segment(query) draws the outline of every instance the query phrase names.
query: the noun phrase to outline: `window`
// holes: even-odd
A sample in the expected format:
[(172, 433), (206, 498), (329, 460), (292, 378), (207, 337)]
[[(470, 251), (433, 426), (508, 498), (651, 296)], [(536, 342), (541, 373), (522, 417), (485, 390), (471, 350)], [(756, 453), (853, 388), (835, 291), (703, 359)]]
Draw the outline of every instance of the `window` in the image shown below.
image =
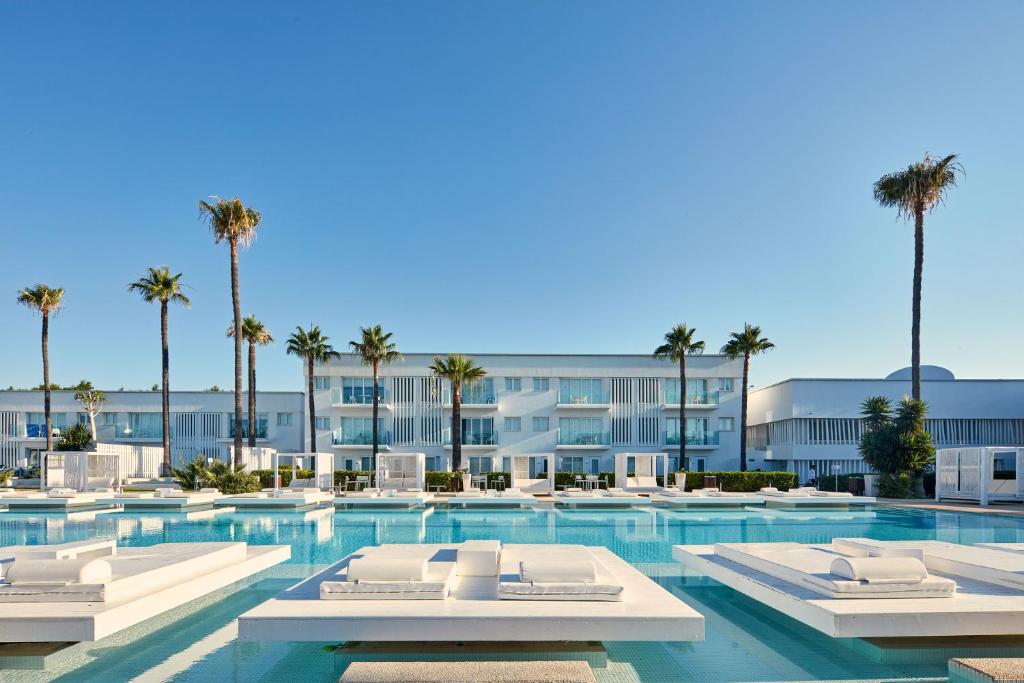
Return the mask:
[[(336, 433), (333, 438), (333, 444), (338, 445), (373, 445), (373, 417), (341, 417), (340, 422), (340, 433)], [(384, 431), (384, 418), (378, 418), (377, 427), (378, 445), (390, 444), (390, 433)]]
[(315, 426), (317, 430), (330, 430), (331, 426), (331, 421), (330, 417), (315, 417)]
[(603, 420), (599, 418), (559, 418), (559, 444), (564, 445), (588, 446), (609, 445), (609, 434), (603, 430)]
[(425, 467), (427, 471), (443, 471), (442, 460), (441, 456), (427, 456), (426, 458)]
[(550, 391), (550, 378), (542, 377), (533, 377), (533, 391)]
[(518, 377), (505, 377), (505, 390), (508, 392), (520, 392), (522, 389), (522, 379)]
[(101, 421), (103, 425), (108, 426), (112, 425), (116, 426), (118, 422), (118, 413), (101, 413), (102, 420)]
[(720, 417), (718, 421), (719, 431), (731, 432), (735, 430), (735, 417)]
[(277, 413), (277, 426), (293, 426), (293, 413)]
[(497, 442), (497, 436), (494, 430), (494, 419), (489, 418), (462, 418), (462, 443), (465, 445), (495, 445)]
[(128, 428), (124, 433), (125, 436), (137, 439), (159, 439), (163, 437), (162, 418), (162, 413), (129, 413), (129, 424)]
[[(268, 430), (268, 413), (257, 413), (256, 418), (256, 438), (267, 438)], [(243, 438), (248, 438), (249, 434), (249, 428), (248, 415), (242, 415), (242, 434)], [(234, 438), (235, 431), (234, 414), (226, 414), (228, 418), (229, 428), (229, 437)]]
[[(686, 405), (705, 405), (717, 403), (717, 395), (708, 391), (707, 380), (703, 378), (687, 379)], [(680, 402), (679, 379), (664, 379), (664, 403), (669, 404), (676, 404)]]
[(550, 429), (548, 417), (533, 417), (532, 422), (532, 428), (534, 432), (546, 432)]
[(486, 473), (493, 471), (493, 459), (489, 456), (471, 456), (467, 459), (469, 460), (469, 473), (476, 475)]
[(329, 376), (314, 376), (314, 390), (325, 390), (330, 389), (331, 385)]
[(521, 417), (504, 417), (504, 431), (509, 432), (521, 432)]
[[(464, 384), (461, 389), (462, 404), (477, 405), (487, 405), (496, 403), (496, 398), (494, 390), (494, 382), (493, 378), (488, 377), (470, 383)], [(451, 404), (451, 387), (448, 386), (446, 402)]]
[(558, 404), (606, 404), (610, 402), (610, 398), (604, 389), (604, 382), (599, 378), (561, 378), (559, 382), (560, 390)]
[(719, 378), (718, 383), (718, 387), (719, 391), (726, 392), (730, 392), (734, 391), (734, 378)]
[[(367, 378), (344, 378), (342, 389), (342, 402), (346, 404), (368, 405), (372, 405), (373, 397), (373, 380), (371, 376)], [(387, 402), (387, 395), (385, 389), (385, 380), (378, 377), (378, 392), (381, 402)]]
[(563, 456), (561, 459), (562, 466), (561, 470), (568, 472), (583, 472), (583, 456)]

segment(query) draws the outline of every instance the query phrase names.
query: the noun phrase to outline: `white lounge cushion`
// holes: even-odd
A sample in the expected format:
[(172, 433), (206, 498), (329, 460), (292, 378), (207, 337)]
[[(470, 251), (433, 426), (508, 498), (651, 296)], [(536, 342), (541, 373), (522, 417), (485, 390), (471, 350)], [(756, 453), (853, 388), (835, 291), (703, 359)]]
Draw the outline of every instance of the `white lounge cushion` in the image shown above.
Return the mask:
[(443, 557), (437, 557), (426, 547), (398, 547), (385, 545), (377, 548), (362, 558), (410, 559), (426, 563), (426, 572), (422, 581), (349, 580), (351, 564), (361, 558), (355, 556), (339, 573), (320, 584), (320, 599), (339, 600), (407, 600), (444, 599), (449, 596), (456, 574), (455, 552), (449, 553)]
[[(623, 586), (584, 546), (562, 546), (548, 549), (539, 549), (531, 553), (507, 556), (503, 551), (497, 594), (500, 599), (514, 600), (579, 601), (618, 601), (622, 599)], [(528, 576), (557, 578), (555, 574), (547, 573), (546, 569), (535, 563), (543, 562), (567, 565), (572, 564), (581, 569), (580, 564), (586, 563), (588, 568), (593, 571), (593, 579), (589, 581), (554, 580), (550, 581), (522, 581), (523, 563), (527, 564)], [(531, 563), (535, 570), (528, 570)]]
[(477, 489), (473, 489), (456, 493), (454, 497), (457, 498), (477, 498), (482, 497), (486, 495), (484, 491)]
[(54, 488), (47, 491), (47, 496), (53, 498), (61, 498), (74, 497), (77, 493), (77, 489), (67, 488)]
[(636, 494), (622, 489), (613, 488), (605, 491), (600, 492), (600, 494), (609, 497), (632, 498), (636, 498), (640, 497)]
[(209, 487), (204, 487), (199, 490), (199, 493), (206, 494), (218, 494), (220, 493), (217, 488)]
[(154, 498), (155, 494), (148, 492), (125, 492), (116, 495), (115, 498), (124, 499), (147, 499)]
[(848, 492), (843, 492), (825, 491), (815, 490), (811, 492), (811, 496), (824, 497), (836, 497), (841, 498), (852, 497), (852, 494)]
[(581, 557), (577, 558), (560, 559), (556, 558), (548, 559), (539, 558), (520, 561), (519, 570), (519, 579), (524, 582), (555, 583), (593, 583), (595, 579), (595, 568), (593, 559)]
[(886, 584), (919, 583), (928, 577), (928, 572), (924, 564), (918, 559), (911, 557), (842, 557), (834, 559), (831, 566), (831, 573), (844, 578), (875, 584)]
[(391, 582), (402, 581), (411, 582), (424, 580), (427, 572), (427, 558), (375, 557), (371, 555), (354, 559), (348, 564), (347, 581), (376, 581)]
[(91, 558), (74, 559), (16, 559), (6, 572), (6, 580), (14, 586), (27, 585), (108, 584), (113, 576), (111, 566), (106, 560)]
[(759, 492), (761, 493), (772, 494), (780, 492), (776, 487), (772, 487), (764, 487), (760, 488)]

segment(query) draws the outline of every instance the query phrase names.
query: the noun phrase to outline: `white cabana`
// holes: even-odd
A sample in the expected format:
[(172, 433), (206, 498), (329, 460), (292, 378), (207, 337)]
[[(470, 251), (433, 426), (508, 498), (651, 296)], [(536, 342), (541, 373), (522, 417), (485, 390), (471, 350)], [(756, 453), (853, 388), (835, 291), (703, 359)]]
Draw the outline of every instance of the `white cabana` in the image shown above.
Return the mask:
[(425, 489), (425, 474), (426, 470), (424, 453), (378, 453), (376, 464), (376, 487), (382, 490), (390, 490)]
[(312, 469), (314, 473), (314, 479), (309, 488), (315, 488), (326, 491), (332, 491), (334, 487), (333, 475), (334, 469), (334, 454), (321, 452), (283, 453), (275, 451), (271, 454), (272, 470), (274, 474), (274, 489), (281, 489), (279, 463), (282, 456), (291, 458), (292, 472), (291, 482), (296, 481), (298, 469)]
[[(540, 453), (538, 454), (523, 454), (511, 456), (511, 488), (517, 488), (526, 493), (554, 492), (554, 478), (555, 466), (553, 453)], [(542, 468), (537, 463), (538, 459), (544, 464)]]
[(40, 481), (40, 490), (54, 488), (67, 488), (82, 492), (90, 490), (118, 487), (119, 481), (119, 459), (117, 454), (71, 451), (46, 451), (41, 454)]
[[(1024, 467), (1024, 448), (1012, 447), (974, 447), (939, 449), (936, 453), (936, 477), (935, 500), (947, 499), (976, 500), (982, 505), (988, 505), (990, 501), (1024, 501), (1024, 478), (1020, 475)], [(995, 471), (1009, 472), (1012, 464), (1013, 477), (995, 478)]]
[[(659, 486), (656, 478), (660, 472), (662, 476), (667, 476), (668, 470), (668, 454), (663, 452), (657, 453), (615, 453), (615, 486), (636, 491), (661, 491), (663, 487)], [(629, 468), (631, 459), (633, 467)], [(661, 465), (657, 465), (660, 459)]]

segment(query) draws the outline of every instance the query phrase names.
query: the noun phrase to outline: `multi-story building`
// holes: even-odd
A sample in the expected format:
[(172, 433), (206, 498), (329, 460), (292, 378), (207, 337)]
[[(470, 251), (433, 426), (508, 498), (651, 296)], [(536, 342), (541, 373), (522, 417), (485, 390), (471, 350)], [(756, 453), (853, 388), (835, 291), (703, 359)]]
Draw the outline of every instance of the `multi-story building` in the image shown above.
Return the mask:
[[(894, 404), (911, 393), (909, 368), (893, 373), (884, 379), (791, 379), (750, 392), (748, 408), (748, 457), (750, 469), (783, 470), (796, 472), (804, 482), (810, 479), (812, 465), (818, 474), (865, 472), (865, 467), (856, 449), (862, 434), (862, 403), (867, 397), (886, 396)], [(966, 446), (1024, 446), (1024, 380), (957, 380), (949, 370), (925, 365), (922, 369), (921, 396), (928, 406), (926, 426), (938, 448)]]
[[(556, 469), (589, 472), (610, 471), (617, 452), (669, 452), (671, 468), (679, 468), (680, 440), (685, 437), (689, 470), (733, 469), (738, 466), (741, 362), (714, 355), (689, 357), (685, 397), (688, 423), (681, 428), (678, 414), (681, 391), (677, 365), (642, 355), (565, 355), (475, 354), (472, 359), (487, 371), (486, 378), (462, 389), (462, 452), (472, 471), (508, 470), (507, 457), (518, 454), (556, 453)], [(381, 369), (381, 395), (378, 428), (382, 451), (426, 453), (430, 470), (442, 470), (451, 467), (451, 387), (428, 370), (434, 354), (414, 353)], [(370, 467), (372, 446), (372, 371), (353, 356), (345, 355), (313, 368), (318, 450), (334, 449), (338, 468), (363, 469)]]
[[(234, 438), (234, 396), (232, 392), (176, 391), (170, 393), (170, 412), (172, 463), (175, 467), (200, 455), (227, 458)], [(46, 437), (42, 391), (2, 390), (0, 394), (0, 468), (29, 467), (38, 465), (40, 452), (45, 449)], [(107, 400), (96, 419), (98, 441), (142, 445), (161, 445), (162, 436), (161, 393), (152, 391), (107, 391)], [(272, 447), (282, 451), (302, 451), (304, 430), (304, 394), (300, 392), (257, 392), (257, 418), (255, 427), (258, 446)], [(75, 391), (52, 391), (51, 396), (51, 424), (55, 433), (76, 422), (88, 423), (88, 416), (74, 398)], [(243, 436), (248, 436), (248, 413), (243, 416)]]

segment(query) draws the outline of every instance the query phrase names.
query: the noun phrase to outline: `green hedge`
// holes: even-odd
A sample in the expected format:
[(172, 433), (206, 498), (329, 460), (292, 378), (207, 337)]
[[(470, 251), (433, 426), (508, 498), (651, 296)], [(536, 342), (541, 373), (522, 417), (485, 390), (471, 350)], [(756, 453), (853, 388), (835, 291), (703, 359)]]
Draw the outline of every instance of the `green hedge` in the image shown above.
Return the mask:
[(703, 488), (705, 476), (717, 476), (718, 487), (723, 491), (732, 492), (757, 492), (763, 487), (775, 487), (781, 490), (787, 490), (798, 486), (798, 478), (795, 473), (774, 471), (770, 472), (760, 472), (721, 471), (717, 472), (686, 472), (686, 489), (691, 490), (697, 488)]
[[(555, 473), (555, 484), (556, 490), (566, 487), (571, 487), (575, 485), (575, 480), (576, 476), (586, 477), (591, 474), (586, 472), (564, 472), (560, 471)], [(615, 487), (615, 472), (599, 472), (597, 476), (599, 480), (607, 478), (609, 487)]]

